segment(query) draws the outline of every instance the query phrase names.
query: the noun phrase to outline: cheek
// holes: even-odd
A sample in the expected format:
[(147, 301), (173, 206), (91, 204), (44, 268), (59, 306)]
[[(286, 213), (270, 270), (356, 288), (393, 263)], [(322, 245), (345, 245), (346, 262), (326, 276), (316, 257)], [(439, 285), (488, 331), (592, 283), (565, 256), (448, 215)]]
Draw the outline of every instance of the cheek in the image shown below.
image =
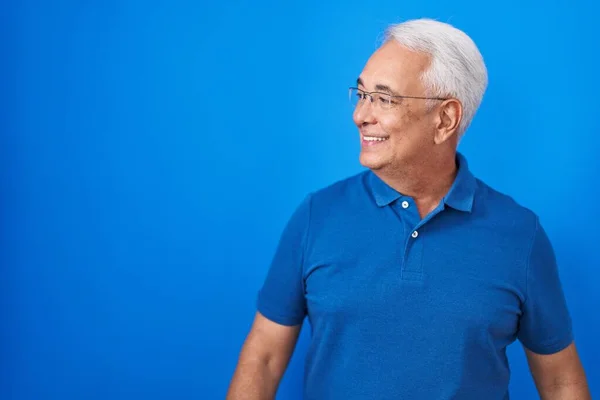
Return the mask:
[(397, 115), (387, 115), (379, 117), (379, 122), (381, 126), (385, 133), (391, 136), (398, 137), (403, 136), (404, 132), (408, 127), (408, 121), (402, 117), (402, 113)]
[(421, 109), (413, 109), (410, 107), (406, 107), (403, 109), (386, 115), (382, 115), (379, 119), (379, 122), (383, 129), (388, 135), (400, 138), (405, 137), (416, 140), (428, 132), (431, 125), (430, 119)]

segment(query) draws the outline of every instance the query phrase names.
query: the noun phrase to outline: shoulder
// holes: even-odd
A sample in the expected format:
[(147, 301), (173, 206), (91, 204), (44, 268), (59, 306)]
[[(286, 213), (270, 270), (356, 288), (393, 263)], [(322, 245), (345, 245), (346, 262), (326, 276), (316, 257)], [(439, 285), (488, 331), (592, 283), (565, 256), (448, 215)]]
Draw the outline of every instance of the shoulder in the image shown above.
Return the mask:
[(337, 226), (344, 221), (347, 221), (349, 217), (358, 215), (361, 208), (364, 208), (365, 201), (368, 197), (368, 192), (366, 179), (368, 175), (368, 171), (363, 171), (333, 182), (308, 193), (304, 199), (302, 207), (306, 209), (309, 216), (310, 225), (314, 228), (324, 225), (330, 225)]
[(474, 209), (475, 213), (484, 218), (498, 230), (517, 235), (526, 238), (532, 238), (537, 230), (539, 223), (539, 216), (535, 211), (525, 206), (509, 194), (496, 189), (480, 179), (476, 178), (478, 190), (475, 199)]
[(326, 186), (320, 188), (314, 191), (310, 195), (312, 206), (317, 208), (330, 205), (334, 203), (338, 205), (346, 203), (355, 199), (358, 195), (365, 194), (366, 188), (366, 178), (369, 171), (363, 171), (336, 181)]
[(349, 205), (359, 197), (364, 197), (365, 191), (365, 180), (367, 172), (363, 171), (318, 188), (305, 194), (301, 201), (297, 204), (288, 224), (292, 223), (306, 225), (312, 225), (315, 220), (319, 221), (331, 219), (333, 215), (348, 215)]

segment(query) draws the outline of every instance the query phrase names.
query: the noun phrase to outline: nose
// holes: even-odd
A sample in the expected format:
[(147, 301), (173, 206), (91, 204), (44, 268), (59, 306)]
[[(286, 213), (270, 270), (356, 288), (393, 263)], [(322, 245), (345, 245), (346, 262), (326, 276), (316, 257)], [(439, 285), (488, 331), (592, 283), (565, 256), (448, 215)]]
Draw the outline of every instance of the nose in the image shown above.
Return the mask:
[(373, 104), (369, 98), (368, 98), (363, 101), (357, 104), (355, 109), (353, 113), (353, 119), (358, 128), (367, 124), (372, 124), (376, 123)]

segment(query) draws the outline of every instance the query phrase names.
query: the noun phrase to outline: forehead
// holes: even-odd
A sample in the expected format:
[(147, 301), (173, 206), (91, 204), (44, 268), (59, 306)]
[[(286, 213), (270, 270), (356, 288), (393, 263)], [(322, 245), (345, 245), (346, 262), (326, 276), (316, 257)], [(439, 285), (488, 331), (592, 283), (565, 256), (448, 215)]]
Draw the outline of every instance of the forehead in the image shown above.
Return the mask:
[(420, 85), (420, 77), (422, 73), (426, 69), (430, 62), (429, 57), (425, 54), (412, 51), (392, 40), (387, 42), (374, 52), (366, 63), (360, 76), (361, 80), (365, 86), (370, 87), (380, 84), (386, 85), (399, 90), (415, 87)]

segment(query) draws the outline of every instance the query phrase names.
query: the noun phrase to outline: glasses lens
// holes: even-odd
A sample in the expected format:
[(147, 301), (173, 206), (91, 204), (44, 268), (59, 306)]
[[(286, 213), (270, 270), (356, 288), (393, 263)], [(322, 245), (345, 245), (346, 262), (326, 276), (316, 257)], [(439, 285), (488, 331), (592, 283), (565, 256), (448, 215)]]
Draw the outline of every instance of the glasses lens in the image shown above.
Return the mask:
[(352, 107), (356, 107), (359, 103), (361, 100), (362, 94), (355, 88), (350, 88), (349, 91), (349, 99), (352, 106)]

